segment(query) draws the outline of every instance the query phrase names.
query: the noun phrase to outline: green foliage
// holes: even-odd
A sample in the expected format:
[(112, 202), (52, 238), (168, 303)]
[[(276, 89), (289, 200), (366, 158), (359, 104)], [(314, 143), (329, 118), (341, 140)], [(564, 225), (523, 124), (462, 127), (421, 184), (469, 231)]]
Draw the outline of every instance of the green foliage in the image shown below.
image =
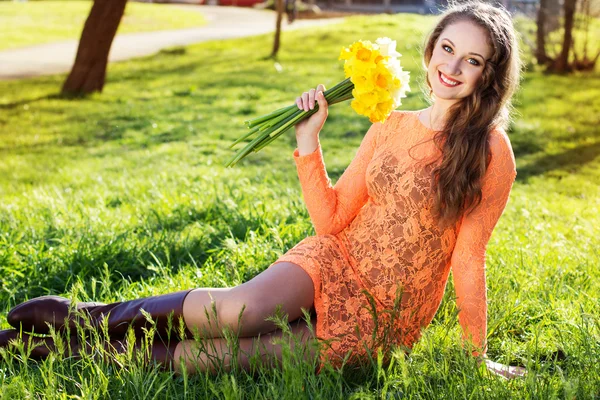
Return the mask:
[[(70, 39), (78, 40), (92, 5), (92, 1), (82, 0), (50, 0), (48, 1), (0, 2), (0, 50), (12, 49), (19, 47), (35, 45)], [(165, 5), (129, 1), (126, 6), (125, 12), (117, 33), (128, 33), (197, 27), (205, 24), (206, 20), (200, 12), (192, 12)]]
[[(244, 120), (293, 103), (298, 94), (322, 82), (329, 88), (343, 77), (342, 65), (337, 59), (341, 47), (355, 40), (389, 36), (398, 39), (402, 65), (411, 71), (413, 90), (403, 104), (404, 109), (426, 108), (418, 83), (423, 78), (419, 51), (424, 35), (434, 22), (434, 17), (403, 14), (348, 18), (344, 24), (285, 33), (278, 59), (282, 72), (267, 58), (273, 35), (206, 43), (127, 62), (111, 64), (104, 93), (78, 99), (57, 96), (64, 75), (0, 83), (0, 324), (6, 328), (5, 315), (12, 305), (41, 294), (62, 294), (82, 300), (117, 301), (194, 287), (229, 287), (251, 279), (303, 238), (314, 233), (304, 205), (292, 157), (296, 138), (288, 134), (231, 168), (221, 167), (234, 152), (227, 146), (245, 132)], [(597, 398), (600, 394), (599, 254), (600, 142), (597, 126), (600, 109), (600, 80), (598, 74), (549, 77), (530, 70), (516, 99), (517, 114), (509, 132), (519, 171), (508, 205), (488, 245), (489, 356), (496, 361), (529, 367), (529, 377), (509, 382), (483, 371), (461, 350), (452, 280), (435, 319), (411, 353), (395, 351), (388, 367), (374, 357), (372, 368), (360, 370), (325, 368), (317, 377), (309, 362), (288, 355), (281, 369), (263, 368), (256, 376), (239, 371), (173, 377), (126, 355), (119, 364), (95, 361), (91, 356), (81, 361), (53, 356), (43, 362), (26, 361), (23, 355), (0, 352), (0, 398), (146, 398), (538, 398)], [(342, 104), (332, 108), (320, 138), (329, 175), (334, 183), (349, 163), (370, 123)]]

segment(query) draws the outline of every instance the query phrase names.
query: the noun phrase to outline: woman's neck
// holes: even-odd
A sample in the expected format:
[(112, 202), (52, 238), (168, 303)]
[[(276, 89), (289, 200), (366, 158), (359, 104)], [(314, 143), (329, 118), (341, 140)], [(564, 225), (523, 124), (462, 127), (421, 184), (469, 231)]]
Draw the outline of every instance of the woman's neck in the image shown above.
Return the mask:
[(450, 107), (454, 104), (454, 101), (446, 101), (439, 99), (437, 99), (428, 110), (426, 117), (427, 119), (427, 123), (432, 129), (437, 130), (442, 130), (445, 125), (447, 112)]

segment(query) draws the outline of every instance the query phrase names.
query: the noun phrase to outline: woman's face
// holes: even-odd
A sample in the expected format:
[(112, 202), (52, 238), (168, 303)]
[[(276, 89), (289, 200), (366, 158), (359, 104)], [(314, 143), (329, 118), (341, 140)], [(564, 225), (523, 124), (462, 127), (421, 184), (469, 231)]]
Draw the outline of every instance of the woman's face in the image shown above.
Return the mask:
[[(456, 100), (469, 96), (475, 89), (480, 81), (486, 61), (491, 57), (493, 51), (487, 40), (487, 32), (482, 28), (468, 21), (460, 21), (447, 26), (440, 35), (434, 47), (431, 59), (428, 68), (428, 78), (436, 99)], [(443, 82), (444, 77), (453, 83)]]

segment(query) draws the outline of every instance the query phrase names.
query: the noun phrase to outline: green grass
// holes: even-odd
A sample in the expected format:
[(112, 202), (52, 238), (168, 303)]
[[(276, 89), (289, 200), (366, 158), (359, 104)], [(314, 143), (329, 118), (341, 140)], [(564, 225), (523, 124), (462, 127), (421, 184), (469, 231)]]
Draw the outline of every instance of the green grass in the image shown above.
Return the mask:
[[(84, 24), (92, 5), (92, 1), (76, 0), (64, 0), (60, 1), (32, 1), (24, 2), (0, 1), (0, 50), (4, 50), (26, 46), (48, 43), (55, 41), (79, 38)], [(117, 33), (127, 33), (188, 28), (201, 26), (205, 24), (206, 20), (200, 12), (192, 12), (162, 4), (140, 3), (131, 1), (127, 3), (124, 15)]]
[[(342, 25), (285, 33), (278, 62), (283, 69), (279, 73), (272, 60), (262, 58), (271, 51), (272, 35), (202, 44), (163, 52), (155, 56), (110, 65), (104, 93), (77, 100), (57, 96), (64, 75), (0, 83), (0, 325), (6, 328), (5, 312), (22, 300), (49, 293), (108, 302), (197, 287), (234, 286), (252, 278), (304, 237), (315, 234), (303, 202), (292, 155), (296, 143), (292, 132), (229, 169), (221, 167), (234, 152), (227, 146), (245, 132), (244, 120), (292, 103), (297, 94), (322, 82), (328, 88), (343, 78), (343, 67), (337, 59), (340, 47), (356, 40), (389, 36), (398, 40), (403, 66), (411, 70), (412, 90), (401, 109), (420, 109), (426, 106), (416, 81), (422, 81), (419, 52), (424, 32), (434, 24), (434, 17), (409, 15), (350, 17)], [(358, 372), (328, 370), (316, 377), (305, 363), (288, 359), (281, 371), (265, 369), (255, 376), (239, 372), (179, 377), (145, 368), (132, 360), (123, 360), (120, 368), (86, 358), (78, 362), (52, 357), (40, 364), (7, 354), (0, 363), (0, 397), (174, 398), (478, 398), (592, 399), (600, 397), (599, 249), (600, 203), (600, 136), (597, 128), (600, 109), (600, 75), (549, 76), (530, 70), (516, 99), (518, 113), (509, 133), (517, 161), (518, 174), (508, 205), (488, 245), (489, 356), (496, 361), (529, 367), (529, 377), (509, 382), (484, 374), (461, 351), (452, 279), (435, 319), (409, 355), (397, 353), (390, 368), (374, 366)], [(370, 123), (344, 103), (333, 107), (320, 137), (329, 174), (334, 183), (348, 165)]]

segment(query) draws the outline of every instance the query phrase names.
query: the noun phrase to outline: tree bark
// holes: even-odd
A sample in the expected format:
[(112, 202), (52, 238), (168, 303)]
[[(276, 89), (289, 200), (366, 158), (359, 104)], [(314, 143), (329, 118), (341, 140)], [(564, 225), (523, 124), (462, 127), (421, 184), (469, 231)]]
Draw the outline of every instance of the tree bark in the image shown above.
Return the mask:
[(597, 10), (594, 12), (591, 7), (592, 5), (590, 0), (580, 0), (580, 8), (579, 12), (582, 16), (578, 25), (576, 20), (575, 23), (574, 30), (584, 31), (583, 44), (583, 54), (580, 58), (572, 41), (572, 49), (574, 57), (573, 68), (580, 71), (594, 71), (596, 63), (600, 56), (600, 50), (595, 56), (590, 59), (588, 56), (590, 52), (588, 47), (589, 43), (590, 23), (600, 15)]
[(62, 88), (63, 94), (82, 94), (97, 91), (101, 92), (104, 85), (109, 54), (112, 43), (124, 12), (127, 0), (94, 0), (90, 13), (84, 25), (80, 40), (74, 65)]
[(538, 65), (545, 65), (549, 60), (545, 47), (546, 47), (545, 39), (546, 35), (546, 23), (548, 0), (540, 0), (537, 15), (537, 22), (536, 45), (536, 59)]
[(277, 12), (276, 27), (273, 50), (271, 56), (272, 57), (276, 57), (280, 46), (281, 26), (284, 8), (284, 0), (276, 0), (276, 8)]
[(569, 55), (573, 39), (574, 14), (575, 12), (577, 0), (564, 0), (564, 38), (561, 52), (555, 60), (552, 67), (553, 72), (562, 73), (568, 72), (572, 69), (569, 64)]

